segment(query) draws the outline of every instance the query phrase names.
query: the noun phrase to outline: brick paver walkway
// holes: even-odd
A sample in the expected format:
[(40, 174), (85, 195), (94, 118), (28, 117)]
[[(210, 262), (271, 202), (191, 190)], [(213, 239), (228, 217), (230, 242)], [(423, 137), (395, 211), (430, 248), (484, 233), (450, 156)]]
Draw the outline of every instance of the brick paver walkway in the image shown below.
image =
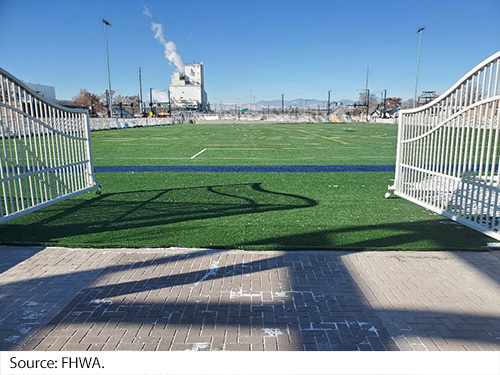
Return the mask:
[(321, 252), (315, 251), (299, 252), (175, 249), (102, 249), (22, 248), (0, 246), (0, 350), (336, 350), (500, 350), (500, 252)]

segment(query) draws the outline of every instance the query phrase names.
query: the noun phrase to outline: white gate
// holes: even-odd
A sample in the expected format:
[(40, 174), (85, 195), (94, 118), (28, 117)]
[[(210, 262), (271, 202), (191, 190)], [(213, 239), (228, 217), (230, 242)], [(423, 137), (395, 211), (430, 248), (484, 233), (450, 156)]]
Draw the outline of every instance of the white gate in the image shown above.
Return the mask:
[(500, 211), (499, 142), (500, 100), (499, 73), (500, 67), (500, 51), (474, 68), (445, 93), (430, 103), (414, 109), (401, 111), (399, 122), (395, 183), (391, 188), (395, 194), (500, 240)]
[(47, 101), (31, 90), (23, 83), (2, 69), (0, 70), (0, 223), (90, 190), (98, 186), (94, 179), (88, 117), (88, 111), (69, 109)]

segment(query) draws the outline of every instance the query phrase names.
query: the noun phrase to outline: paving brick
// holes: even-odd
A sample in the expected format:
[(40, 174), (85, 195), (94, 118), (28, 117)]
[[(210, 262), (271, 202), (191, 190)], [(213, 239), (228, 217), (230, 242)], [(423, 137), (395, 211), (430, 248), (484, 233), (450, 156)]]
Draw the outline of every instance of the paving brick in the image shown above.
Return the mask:
[(156, 350), (161, 351), (166, 351), (171, 350), (171, 349), (173, 342), (173, 338), (169, 337), (160, 337), (159, 342), (157, 346)]
[[(133, 350), (500, 350), (500, 309), (497, 302), (500, 298), (500, 252), (471, 253), (405, 252), (259, 252), (170, 249), (116, 249), (111, 252), (92, 249), (69, 250), (60, 248), (26, 249), (0, 247), (0, 270), (5, 259), (6, 269), (0, 276), (0, 349), (8, 350)], [(25, 256), (15, 255), (16, 251), (24, 251)]]
[(127, 351), (125, 350), (136, 351), (142, 351), (144, 347), (144, 344), (140, 343), (121, 343), (117, 346), (116, 350)]
[(392, 339), (395, 343), (399, 351), (413, 351), (412, 347), (406, 338), (407, 337), (401, 336), (397, 336), (399, 337), (392, 337)]
[[(61, 349), (61, 350), (66, 351), (85, 351), (89, 350), (90, 345), (88, 344), (76, 343), (78, 344), (72, 343), (66, 343)], [(40, 350), (38, 347), (36, 350)]]
[(229, 351), (250, 351), (251, 347), (251, 345), (249, 344), (233, 344), (229, 343), (231, 344), (225, 344), (224, 350)]
[(121, 337), (115, 336), (110, 336), (103, 346), (102, 349), (102, 350), (107, 351), (117, 350), (116, 349), (119, 344), (121, 340)]

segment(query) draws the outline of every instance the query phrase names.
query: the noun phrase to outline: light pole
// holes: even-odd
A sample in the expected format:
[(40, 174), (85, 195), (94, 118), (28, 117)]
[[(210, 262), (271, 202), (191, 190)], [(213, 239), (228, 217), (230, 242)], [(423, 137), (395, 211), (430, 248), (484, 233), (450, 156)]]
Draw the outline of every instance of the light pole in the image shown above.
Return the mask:
[(369, 77), (369, 67), (367, 67), (366, 80), (365, 88), (366, 96), (365, 104), (366, 106), (366, 120), (368, 123), (369, 113), (369, 109), (370, 95), (368, 87)]
[(142, 80), (141, 71), (141, 67), (138, 68), (139, 82), (139, 111), (141, 114), (141, 116), (144, 112), (143, 107), (142, 88)]
[(104, 19), (102, 19), (102, 21), (104, 25), (105, 43), (106, 55), (107, 71), (108, 79), (108, 87), (109, 93), (108, 100), (108, 117), (112, 118), (112, 95), (111, 88), (110, 75), (109, 60), (108, 47), (107, 30), (107, 26), (112, 26), (109, 22)]
[(421, 48), (422, 32), (425, 28), (426, 27), (420, 27), (422, 28), (418, 29), (416, 33), (419, 33), (419, 40), (417, 57), (416, 74), (415, 81), (414, 100), (414, 106), (412, 107), (416, 108), (417, 104), (417, 94), (418, 78), (419, 68), (420, 52)]

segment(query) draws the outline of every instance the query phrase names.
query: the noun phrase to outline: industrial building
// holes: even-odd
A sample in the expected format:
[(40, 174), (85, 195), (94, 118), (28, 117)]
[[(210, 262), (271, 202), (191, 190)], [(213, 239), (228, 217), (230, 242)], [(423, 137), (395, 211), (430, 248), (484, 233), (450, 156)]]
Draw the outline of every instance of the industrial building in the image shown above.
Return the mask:
[(207, 94), (204, 88), (204, 75), (203, 64), (202, 62), (198, 64), (186, 64), (184, 74), (178, 71), (174, 72), (171, 78), (172, 80), (170, 87), (170, 99), (173, 109), (205, 111), (209, 109), (207, 98)]
[(30, 89), (34, 91), (43, 98), (50, 101), (56, 101), (56, 98), (55, 87), (53, 86), (44, 85), (27, 82), (24, 82)]

